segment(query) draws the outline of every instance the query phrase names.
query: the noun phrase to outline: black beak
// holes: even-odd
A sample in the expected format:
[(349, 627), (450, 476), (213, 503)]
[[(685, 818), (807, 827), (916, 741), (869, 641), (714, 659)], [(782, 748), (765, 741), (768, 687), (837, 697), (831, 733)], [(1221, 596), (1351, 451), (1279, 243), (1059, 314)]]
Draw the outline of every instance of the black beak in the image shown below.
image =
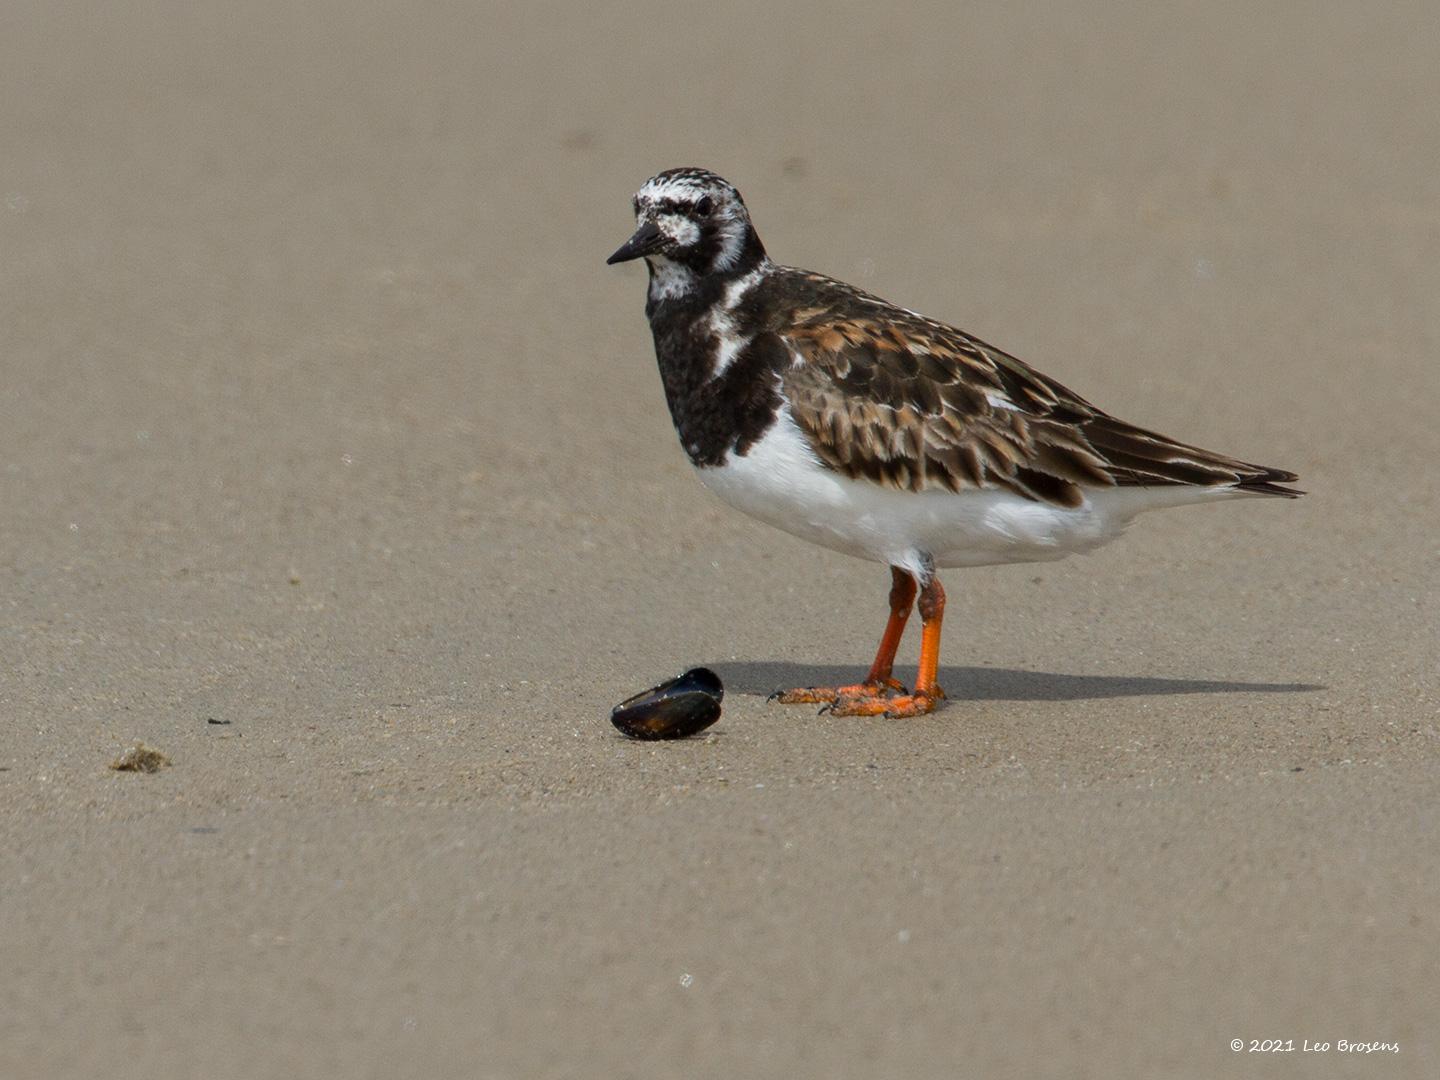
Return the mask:
[(611, 265), (636, 259), (657, 251), (663, 242), (664, 237), (659, 228), (653, 221), (647, 221), (638, 228), (631, 238), (610, 256), (605, 262)]

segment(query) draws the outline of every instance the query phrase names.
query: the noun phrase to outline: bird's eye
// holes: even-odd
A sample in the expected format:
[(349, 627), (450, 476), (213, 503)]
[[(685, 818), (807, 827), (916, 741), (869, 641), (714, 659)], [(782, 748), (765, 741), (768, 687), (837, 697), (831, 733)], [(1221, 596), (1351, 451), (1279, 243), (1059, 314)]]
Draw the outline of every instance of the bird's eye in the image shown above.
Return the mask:
[(701, 198), (695, 205), (694, 209), (698, 216), (708, 216), (711, 212), (713, 208), (713, 203), (711, 197), (707, 195)]

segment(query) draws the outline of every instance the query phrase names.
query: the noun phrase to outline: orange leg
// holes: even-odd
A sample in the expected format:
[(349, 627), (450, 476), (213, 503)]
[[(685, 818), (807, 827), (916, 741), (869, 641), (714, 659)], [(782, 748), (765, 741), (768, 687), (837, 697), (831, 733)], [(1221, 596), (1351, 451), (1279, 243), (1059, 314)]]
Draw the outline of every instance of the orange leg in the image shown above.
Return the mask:
[(890, 614), (874, 661), (865, 681), (865, 685), (878, 686), (884, 685), (901, 691), (905, 688), (892, 678), (893, 663), (907, 623), (917, 591), (916, 583), (909, 573), (892, 566), (892, 587), (889, 598)]
[(892, 587), (889, 598), (890, 614), (872, 666), (863, 683), (838, 687), (809, 687), (775, 692), (770, 698), (785, 704), (830, 704), (852, 700), (885, 700), (882, 696), (887, 690), (904, 693), (905, 686), (892, 677), (893, 664), (917, 591), (916, 583), (909, 573), (892, 566)]
[(919, 594), (919, 607), (923, 626), (919, 666), (914, 693), (887, 699), (875, 697), (838, 700), (829, 710), (836, 715), (883, 715), (893, 718), (923, 715), (933, 711), (945, 694), (937, 682), (941, 632), (945, 603), (945, 592), (934, 572)]

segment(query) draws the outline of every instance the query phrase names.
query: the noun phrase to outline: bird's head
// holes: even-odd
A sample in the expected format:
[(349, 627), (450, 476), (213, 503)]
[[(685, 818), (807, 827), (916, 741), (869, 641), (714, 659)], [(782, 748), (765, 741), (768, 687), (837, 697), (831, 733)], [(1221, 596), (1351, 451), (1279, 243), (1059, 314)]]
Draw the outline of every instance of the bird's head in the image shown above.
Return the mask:
[(637, 223), (635, 234), (606, 261), (613, 264), (645, 257), (652, 271), (679, 283), (703, 277), (745, 272), (766, 258), (738, 189), (718, 175), (700, 168), (675, 168), (648, 179), (634, 196), (633, 205)]

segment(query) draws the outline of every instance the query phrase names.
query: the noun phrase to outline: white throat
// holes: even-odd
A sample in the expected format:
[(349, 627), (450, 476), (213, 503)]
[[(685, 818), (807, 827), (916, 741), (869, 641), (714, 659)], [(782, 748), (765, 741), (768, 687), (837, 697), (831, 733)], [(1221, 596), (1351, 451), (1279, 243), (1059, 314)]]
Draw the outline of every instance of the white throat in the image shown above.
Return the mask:
[(681, 297), (693, 291), (698, 283), (697, 276), (689, 267), (671, 260), (662, 255), (652, 255), (645, 258), (651, 269), (651, 278), (649, 288), (649, 300), (654, 302)]

